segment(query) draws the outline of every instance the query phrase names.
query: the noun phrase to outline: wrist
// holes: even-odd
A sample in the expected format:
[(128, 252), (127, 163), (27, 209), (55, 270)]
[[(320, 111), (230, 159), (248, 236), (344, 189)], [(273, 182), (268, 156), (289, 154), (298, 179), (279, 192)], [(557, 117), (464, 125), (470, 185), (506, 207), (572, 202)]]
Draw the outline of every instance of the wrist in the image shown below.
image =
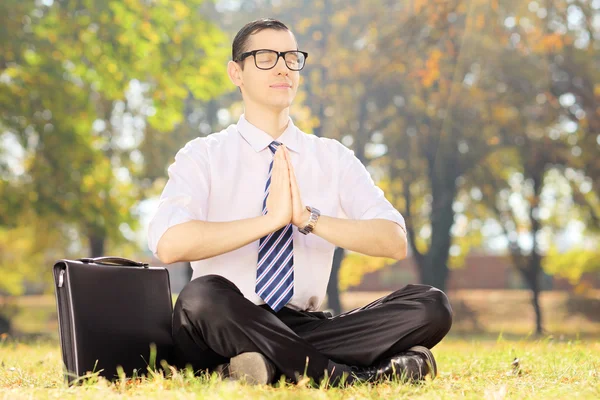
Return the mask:
[(299, 220), (296, 224), (294, 224), (296, 227), (301, 228), (305, 227), (309, 222), (311, 214), (305, 207), (304, 210)]
[(268, 227), (268, 232), (272, 232), (276, 231), (281, 228), (287, 224), (277, 220), (272, 214), (266, 213), (268, 214), (263, 215), (262, 217), (266, 223)]
[(308, 214), (308, 220), (301, 226), (299, 226), (299, 232), (305, 235), (312, 233), (316, 226), (320, 216), (321, 215), (319, 210), (313, 207), (306, 207)]

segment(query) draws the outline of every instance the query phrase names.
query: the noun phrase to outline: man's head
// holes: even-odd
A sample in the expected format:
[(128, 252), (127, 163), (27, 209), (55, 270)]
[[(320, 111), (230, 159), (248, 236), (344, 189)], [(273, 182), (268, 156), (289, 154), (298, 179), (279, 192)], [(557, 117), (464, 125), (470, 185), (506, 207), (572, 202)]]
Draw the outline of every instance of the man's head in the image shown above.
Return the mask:
[[(293, 34), (282, 22), (271, 19), (261, 19), (249, 23), (240, 30), (234, 39), (232, 47), (232, 60), (228, 64), (228, 73), (232, 82), (240, 88), (245, 102), (262, 108), (268, 108), (278, 111), (290, 106), (296, 94), (299, 82), (299, 70), (304, 67), (305, 53), (298, 52), (297, 42)], [(283, 56), (280, 52), (288, 52)]]

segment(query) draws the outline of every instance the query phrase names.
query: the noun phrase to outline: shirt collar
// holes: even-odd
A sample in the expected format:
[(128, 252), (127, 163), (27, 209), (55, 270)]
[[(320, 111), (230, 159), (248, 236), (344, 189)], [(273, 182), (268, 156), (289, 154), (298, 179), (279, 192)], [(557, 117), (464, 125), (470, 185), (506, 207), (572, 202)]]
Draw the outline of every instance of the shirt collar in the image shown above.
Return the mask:
[(281, 135), (276, 139), (267, 133), (253, 125), (245, 118), (245, 114), (241, 114), (237, 125), (237, 129), (241, 135), (251, 146), (256, 152), (261, 151), (266, 148), (275, 140), (285, 145), (292, 151), (299, 153), (299, 149), (298, 132), (290, 116), (288, 117), (289, 121), (287, 127)]

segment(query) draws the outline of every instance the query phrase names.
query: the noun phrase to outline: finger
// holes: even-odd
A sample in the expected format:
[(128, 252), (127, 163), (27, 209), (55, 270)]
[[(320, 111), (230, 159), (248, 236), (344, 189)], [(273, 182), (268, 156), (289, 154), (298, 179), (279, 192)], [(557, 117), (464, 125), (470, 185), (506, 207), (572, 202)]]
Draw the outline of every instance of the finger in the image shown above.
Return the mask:
[(280, 156), (281, 159), (283, 163), (285, 169), (286, 168), (287, 170), (288, 166), (287, 163), (286, 150), (284, 145), (281, 145), (279, 149), (281, 149)]
[(278, 156), (278, 160), (280, 168), (280, 180), (281, 184), (287, 184), (289, 175), (287, 162), (286, 162), (285, 158), (284, 151), (282, 148)]
[(284, 148), (283, 150), (282, 146), (279, 146), (276, 151), (275, 155), (275, 159), (280, 160), (284, 159)]
[(285, 156), (285, 162), (287, 166), (288, 170), (292, 168), (292, 160), (290, 156), (290, 152), (287, 147), (284, 147), (284, 152), (283, 152)]
[(286, 155), (286, 159), (288, 167), (290, 171), (293, 171), (293, 166), (291, 161), (291, 157), (288, 149), (286, 147), (285, 151)]
[(272, 175), (274, 175), (278, 172), (281, 167), (279, 159), (277, 152), (276, 152), (273, 158), (272, 173)]
[(289, 174), (290, 178), (290, 182), (292, 193), (295, 197), (298, 194), (299, 190), (297, 180), (293, 168), (290, 162), (290, 172)]
[(277, 157), (273, 160), (273, 165), (271, 173), (271, 178), (270, 187), (269, 191), (271, 192), (278, 189), (284, 182), (282, 176), (282, 171), (281, 163)]
[(286, 147), (285, 149), (286, 159), (287, 166), (290, 172), (290, 179), (295, 176), (294, 170), (289, 151)]
[(286, 161), (289, 160), (289, 153), (288, 148), (284, 145), (282, 145), (284, 157)]
[(271, 192), (281, 184), (280, 172), (280, 168), (274, 163), (271, 175), (270, 186), (269, 192), (270, 191)]
[(283, 150), (279, 147), (276, 151), (274, 157), (274, 167), (277, 166), (278, 168), (282, 168), (283, 166), (282, 161), (283, 157), (282, 159)]
[(289, 169), (288, 161), (286, 155), (286, 149), (284, 145), (281, 145), (280, 148), (281, 150), (280, 159), (284, 174), (283, 173), (284, 177), (288, 175), (288, 173), (287, 173)]
[[(291, 158), (288, 157), (287, 161), (289, 173), (290, 188), (291, 188), (293, 194), (298, 191), (297, 190), (297, 181), (295, 176), (295, 172), (293, 168), (293, 165), (291, 161)], [(288, 154), (289, 156), (289, 151)]]

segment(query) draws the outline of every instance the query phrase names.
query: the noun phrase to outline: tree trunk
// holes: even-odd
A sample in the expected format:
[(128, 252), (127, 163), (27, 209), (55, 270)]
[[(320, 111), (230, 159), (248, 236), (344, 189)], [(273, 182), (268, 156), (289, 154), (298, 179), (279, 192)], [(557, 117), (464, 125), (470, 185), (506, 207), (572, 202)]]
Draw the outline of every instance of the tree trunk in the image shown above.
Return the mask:
[[(334, 315), (341, 314), (341, 305), (339, 289), (339, 271), (345, 255), (344, 249), (336, 247), (332, 264), (332, 268), (327, 289), (328, 303), (328, 307), (333, 310)], [(359, 133), (355, 137), (356, 141), (354, 148), (355, 155), (366, 167), (365, 150), (365, 140), (364, 135), (360, 135), (360, 132), (364, 132), (364, 123), (366, 120), (367, 113), (366, 106), (366, 100), (361, 101), (359, 124)]]
[[(10, 334), (11, 332), (11, 320), (7, 317), (1, 314), (0, 315), (0, 334), (4, 334), (5, 333)], [(0, 311), (2, 311), (1, 307)]]
[(445, 292), (449, 274), (448, 263), (449, 251), (451, 244), (451, 228), (454, 222), (454, 211), (452, 207), (455, 195), (456, 189), (454, 181), (450, 182), (436, 179), (431, 179), (432, 195), (431, 218), (431, 240), (429, 248), (426, 254), (416, 259), (418, 265), (421, 283), (433, 286)]
[(423, 263), (419, 265), (419, 271), (420, 281), (422, 284), (429, 285), (446, 292), (447, 286), (447, 280), (449, 273), (447, 265), (447, 258), (440, 254), (428, 254), (428, 257), (425, 257)]
[(539, 336), (543, 333), (542, 314), (541, 308), (539, 302), (539, 293), (540, 295), (539, 285), (535, 284), (535, 288), (532, 288), (532, 304), (535, 312), (536, 324), (536, 332)]
[(104, 256), (105, 246), (105, 235), (95, 231), (92, 231), (88, 236), (89, 243), (90, 249), (90, 257), (94, 258)]
[(334, 254), (331, 272), (327, 288), (328, 307), (333, 310), (333, 314), (337, 315), (341, 313), (341, 305), (339, 289), (339, 273), (342, 262), (345, 256), (345, 252), (343, 248), (336, 247)]
[[(531, 302), (535, 313), (536, 333), (540, 336), (543, 332), (542, 317), (542, 313), (539, 301), (539, 295), (541, 291), (540, 284), (540, 272), (542, 271), (541, 264), (541, 257), (537, 250), (537, 245), (534, 239), (534, 247), (528, 261), (528, 269), (527, 274), (529, 277), (528, 281), (532, 294)], [(534, 220), (533, 226), (535, 227), (534, 234), (536, 234), (539, 230), (539, 221)]]
[(522, 275), (529, 287), (531, 291), (531, 303), (533, 307), (535, 314), (536, 335), (541, 335), (544, 331), (543, 327), (542, 312), (539, 301), (539, 296), (541, 291), (539, 281), (539, 270), (533, 272), (531, 264), (535, 262), (530, 257), (530, 265), (528, 270), (521, 270)]
[(532, 303), (536, 316), (536, 333), (539, 335), (543, 333), (542, 318), (542, 312), (539, 304), (540, 282), (540, 274), (542, 270), (541, 261), (541, 256), (538, 250), (538, 245), (537, 236), (541, 228), (541, 223), (537, 214), (534, 210), (539, 209), (540, 199), (540, 194), (543, 184), (544, 169), (543, 164), (538, 164), (534, 169), (532, 174), (534, 197), (533, 207), (530, 207), (530, 211), (531, 229), (533, 241), (532, 249), (528, 264), (531, 279), (532, 299)]

